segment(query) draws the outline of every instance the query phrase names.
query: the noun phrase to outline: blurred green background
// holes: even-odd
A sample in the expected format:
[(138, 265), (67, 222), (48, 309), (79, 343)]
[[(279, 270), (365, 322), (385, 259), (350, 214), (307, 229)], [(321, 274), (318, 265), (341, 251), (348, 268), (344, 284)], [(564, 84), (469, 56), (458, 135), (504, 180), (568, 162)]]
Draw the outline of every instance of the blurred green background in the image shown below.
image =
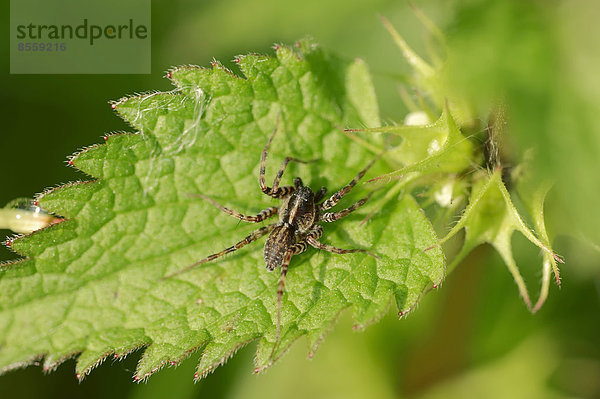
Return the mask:
[[(66, 361), (56, 372), (43, 376), (40, 366), (14, 371), (0, 377), (0, 397), (122, 398), (295, 398), (316, 397), (339, 398), (454, 398), (475, 397), (498, 398), (600, 398), (600, 265), (598, 254), (600, 239), (600, 166), (600, 5), (595, 1), (449, 1), (435, 0), (414, 2), (448, 34), (451, 55), (447, 79), (452, 91), (468, 97), (483, 118), (491, 97), (501, 94), (511, 109), (511, 136), (508, 143), (516, 155), (536, 144), (538, 173), (557, 179), (546, 208), (546, 219), (555, 238), (555, 250), (567, 259), (562, 271), (563, 288), (551, 287), (549, 300), (537, 315), (529, 314), (499, 256), (489, 247), (479, 247), (447, 279), (441, 288), (425, 297), (415, 314), (398, 322), (393, 312), (363, 333), (352, 332), (350, 315), (345, 313), (312, 360), (306, 360), (306, 346), (300, 341), (282, 361), (264, 375), (252, 375), (253, 344), (243, 349), (228, 364), (197, 385), (192, 383), (197, 354), (176, 368), (163, 370), (141, 385), (130, 382), (139, 352), (119, 363), (108, 360), (79, 385), (74, 378), (74, 360)], [(9, 75), (8, 34), (2, 42), (0, 170), (0, 205), (20, 196), (30, 197), (47, 187), (88, 177), (66, 166), (66, 156), (85, 146), (101, 142), (104, 133), (131, 129), (111, 111), (108, 101), (131, 93), (173, 88), (163, 76), (169, 67), (184, 64), (208, 65), (214, 57), (235, 70), (233, 56), (249, 52), (271, 53), (272, 43), (291, 43), (307, 34), (343, 56), (364, 58), (372, 70), (384, 121), (401, 121), (406, 112), (397, 91), (399, 79), (410, 71), (377, 16), (385, 15), (416, 50), (426, 55), (427, 34), (406, 1), (338, 1), (310, 0), (283, 2), (272, 0), (156, 1), (152, 9), (152, 75)], [(515, 255), (533, 291), (541, 278), (541, 255), (522, 239), (514, 238)], [(1, 248), (0, 260), (15, 259), (11, 251)], [(8, 28), (8, 1), (1, 22)]]

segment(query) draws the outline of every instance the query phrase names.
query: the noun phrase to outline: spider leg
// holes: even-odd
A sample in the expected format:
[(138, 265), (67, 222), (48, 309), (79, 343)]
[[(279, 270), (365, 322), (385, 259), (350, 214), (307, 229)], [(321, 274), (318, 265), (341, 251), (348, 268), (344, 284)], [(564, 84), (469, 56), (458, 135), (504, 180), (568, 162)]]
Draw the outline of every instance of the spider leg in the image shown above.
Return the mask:
[(259, 185), (263, 193), (274, 198), (285, 198), (295, 191), (295, 186), (287, 186), (279, 187), (279, 184), (289, 162), (293, 161), (300, 163), (306, 163), (315, 162), (317, 159), (306, 161), (291, 157), (286, 157), (283, 162), (273, 182), (273, 186), (269, 188), (266, 184), (265, 179), (266, 161), (270, 145), (277, 131), (279, 120), (279, 115), (276, 124), (276, 125), (261, 154), (259, 180)]
[(288, 163), (292, 161), (295, 162), (305, 164), (314, 162), (318, 160), (319, 159), (315, 159), (306, 161), (291, 157), (286, 157), (283, 162), (273, 182), (272, 190), (275, 194), (279, 189), (279, 184), (282, 177), (284, 173)]
[(292, 256), (298, 254), (302, 253), (308, 248), (308, 244), (305, 238), (299, 242), (291, 246), (287, 251), (285, 255), (284, 260), (281, 267), (281, 272), (278, 286), (277, 295), (277, 314), (276, 337), (275, 344), (272, 351), (271, 355), (271, 359), (273, 359), (273, 356), (280, 339), (281, 327), (281, 321), (282, 299), (284, 291), (285, 286), (285, 282), (289, 264)]
[(241, 214), (236, 211), (229, 208), (223, 206), (209, 197), (201, 194), (197, 194), (197, 196), (205, 200), (217, 208), (226, 213), (240, 220), (249, 222), (256, 223), (260, 222), (272, 216), (277, 214), (279, 209), (276, 207), (270, 207), (263, 210), (256, 215), (248, 216)]
[(208, 256), (182, 269), (162, 278), (167, 279), (186, 272), (194, 268), (199, 265), (212, 261), (223, 256), (227, 254), (235, 251), (256, 240), (272, 231), (277, 224), (273, 222), (273, 224), (259, 228), (253, 232), (245, 238), (234, 245), (225, 249), (225, 250), (219, 252)]
[(364, 249), (343, 249), (332, 246), (328, 244), (323, 243), (317, 240), (322, 236), (323, 232), (322, 227), (316, 224), (311, 231), (306, 235), (306, 240), (309, 244), (315, 248), (324, 250), (328, 252), (339, 254), (353, 253), (360, 252), (365, 253), (376, 258), (380, 258), (378, 256)]
[(321, 187), (321, 188), (315, 195), (314, 202), (317, 203), (319, 202), (324, 198), (327, 191), (326, 187)]
[(372, 196), (373, 192), (371, 192), (365, 197), (361, 199), (354, 204), (347, 208), (338, 212), (330, 212), (324, 213), (319, 216), (319, 221), (329, 222), (333, 222), (342, 218), (346, 216), (360, 207), (366, 203), (371, 196)]
[(327, 210), (331, 208), (337, 204), (356, 184), (366, 173), (369, 169), (379, 157), (379, 156), (374, 159), (362, 170), (357, 174), (353, 180), (344, 187), (335, 193), (328, 199), (320, 205), (320, 210)]

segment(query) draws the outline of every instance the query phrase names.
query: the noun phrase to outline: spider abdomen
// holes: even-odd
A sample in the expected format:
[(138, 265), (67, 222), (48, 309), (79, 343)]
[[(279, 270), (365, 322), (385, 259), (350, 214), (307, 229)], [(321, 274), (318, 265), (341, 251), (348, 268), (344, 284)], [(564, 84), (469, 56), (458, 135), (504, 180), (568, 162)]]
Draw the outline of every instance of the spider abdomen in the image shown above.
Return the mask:
[(273, 229), (266, 240), (263, 253), (266, 267), (270, 272), (282, 265), (288, 249), (296, 242), (294, 229), (290, 225), (282, 224)]

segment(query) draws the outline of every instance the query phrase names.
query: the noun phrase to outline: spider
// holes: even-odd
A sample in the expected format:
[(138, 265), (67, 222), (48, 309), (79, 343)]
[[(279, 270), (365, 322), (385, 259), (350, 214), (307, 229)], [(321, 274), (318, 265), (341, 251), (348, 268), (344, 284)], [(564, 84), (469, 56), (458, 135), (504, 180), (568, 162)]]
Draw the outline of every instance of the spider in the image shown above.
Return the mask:
[(325, 212), (337, 204), (360, 180), (379, 157), (374, 159), (345, 186), (322, 203), (328, 189), (324, 186), (316, 193), (309, 187), (304, 185), (300, 177), (295, 177), (293, 186), (278, 186), (289, 162), (309, 163), (317, 160), (305, 161), (291, 157), (285, 158), (273, 182), (272, 187), (268, 187), (265, 182), (265, 170), (267, 157), (270, 145), (277, 131), (277, 125), (265, 145), (261, 155), (260, 163), (259, 184), (261, 191), (268, 196), (282, 200), (281, 207), (269, 207), (252, 216), (247, 216), (220, 204), (209, 197), (201, 194), (197, 195), (222, 211), (240, 220), (253, 223), (258, 223), (278, 214), (280, 220), (256, 230), (239, 242), (219, 252), (208, 256), (164, 278), (168, 278), (186, 272), (199, 265), (210, 262), (239, 249), (257, 240), (263, 236), (269, 234), (264, 246), (264, 259), (267, 270), (272, 271), (281, 267), (281, 272), (277, 292), (277, 320), (275, 346), (279, 342), (281, 330), (281, 309), (286, 277), (292, 256), (303, 253), (309, 246), (338, 254), (361, 252), (377, 258), (377, 256), (364, 249), (342, 249), (320, 242), (319, 238), (323, 235), (323, 228), (317, 222), (334, 222), (346, 216), (366, 203), (373, 191), (349, 207), (336, 212)]

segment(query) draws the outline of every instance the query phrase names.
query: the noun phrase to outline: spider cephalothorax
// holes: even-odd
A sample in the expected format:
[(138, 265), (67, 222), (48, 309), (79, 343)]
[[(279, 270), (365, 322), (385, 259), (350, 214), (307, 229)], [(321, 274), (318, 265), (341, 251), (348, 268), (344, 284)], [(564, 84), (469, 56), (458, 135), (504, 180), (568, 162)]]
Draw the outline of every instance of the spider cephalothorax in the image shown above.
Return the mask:
[(266, 268), (270, 271), (281, 267), (281, 274), (278, 287), (277, 331), (276, 344), (280, 341), (281, 304), (288, 267), (292, 256), (304, 252), (309, 246), (339, 254), (361, 252), (376, 256), (363, 249), (341, 249), (318, 241), (324, 232), (318, 222), (333, 222), (349, 214), (364, 204), (369, 199), (370, 194), (349, 207), (337, 212), (325, 212), (336, 205), (356, 184), (373, 164), (376, 159), (371, 162), (349, 183), (322, 203), (327, 190), (324, 186), (316, 193), (309, 187), (304, 185), (299, 177), (295, 178), (293, 186), (278, 186), (288, 163), (292, 161), (302, 163), (314, 162), (286, 157), (273, 182), (272, 188), (265, 185), (265, 169), (268, 150), (277, 130), (276, 127), (262, 150), (260, 165), (259, 184), (262, 192), (274, 198), (282, 199), (281, 207), (270, 207), (253, 216), (247, 216), (225, 207), (205, 195), (198, 195), (224, 212), (243, 221), (258, 223), (279, 213), (278, 222), (259, 228), (245, 238), (234, 245), (207, 257), (169, 276), (180, 274), (201, 264), (209, 262), (243, 247), (265, 235), (269, 234), (264, 246), (264, 257)]

